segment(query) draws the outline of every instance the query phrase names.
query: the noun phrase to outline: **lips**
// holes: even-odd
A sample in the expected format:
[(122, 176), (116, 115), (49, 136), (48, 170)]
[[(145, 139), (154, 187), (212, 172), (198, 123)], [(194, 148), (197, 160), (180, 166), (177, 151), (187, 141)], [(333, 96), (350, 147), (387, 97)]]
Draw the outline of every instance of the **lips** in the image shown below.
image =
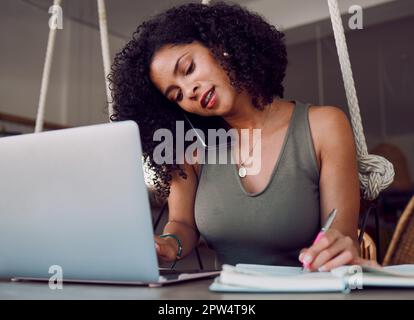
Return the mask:
[[(211, 99), (214, 93), (214, 87), (212, 87), (212, 88), (205, 92), (202, 96), (200, 100), (200, 104), (203, 109), (207, 107), (208, 103)], [(211, 91), (211, 95), (210, 93)]]

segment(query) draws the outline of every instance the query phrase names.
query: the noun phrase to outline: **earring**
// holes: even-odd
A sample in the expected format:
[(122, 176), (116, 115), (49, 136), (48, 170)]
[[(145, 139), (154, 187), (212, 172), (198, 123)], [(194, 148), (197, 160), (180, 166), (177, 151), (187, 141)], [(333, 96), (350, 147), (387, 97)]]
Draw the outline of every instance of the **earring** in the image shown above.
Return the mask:
[(229, 55), (226, 51), (225, 53), (224, 51), (223, 56), (228, 57)]

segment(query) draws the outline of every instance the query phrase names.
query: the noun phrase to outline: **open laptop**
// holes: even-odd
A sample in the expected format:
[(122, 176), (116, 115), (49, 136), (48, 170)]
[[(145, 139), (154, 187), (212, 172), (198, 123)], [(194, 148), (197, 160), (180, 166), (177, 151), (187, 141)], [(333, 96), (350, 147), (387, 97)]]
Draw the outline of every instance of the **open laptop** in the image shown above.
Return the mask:
[(0, 278), (23, 280), (48, 280), (54, 275), (53, 270), (60, 270), (64, 281), (144, 285), (160, 285), (216, 276), (220, 271), (187, 273), (183, 274), (169, 272), (165, 275), (160, 274), (155, 248), (149, 199), (143, 173), (141, 146), (138, 127), (134, 121), (120, 122), (0, 138)]

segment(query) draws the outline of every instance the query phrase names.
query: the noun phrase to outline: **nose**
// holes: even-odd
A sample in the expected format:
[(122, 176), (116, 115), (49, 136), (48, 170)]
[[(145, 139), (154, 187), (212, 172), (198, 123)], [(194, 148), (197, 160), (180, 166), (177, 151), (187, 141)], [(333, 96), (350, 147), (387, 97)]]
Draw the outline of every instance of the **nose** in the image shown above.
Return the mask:
[(199, 90), (198, 91), (199, 86), (195, 84), (191, 84), (193, 85), (189, 85), (186, 89), (186, 96), (190, 99), (197, 99), (197, 94)]

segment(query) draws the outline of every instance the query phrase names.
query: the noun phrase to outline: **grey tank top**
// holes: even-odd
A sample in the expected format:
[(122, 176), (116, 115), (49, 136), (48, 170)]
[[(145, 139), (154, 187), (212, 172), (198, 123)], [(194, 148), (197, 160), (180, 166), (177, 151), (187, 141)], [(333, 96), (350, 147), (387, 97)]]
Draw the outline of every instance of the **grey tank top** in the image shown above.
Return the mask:
[[(209, 246), (216, 252), (216, 267), (226, 264), (248, 263), (293, 266), (299, 266), (298, 255), (301, 249), (310, 245), (320, 229), (319, 172), (309, 124), (308, 111), (310, 105), (294, 101), (295, 104), (279, 155), (267, 186), (261, 192), (254, 194), (246, 192), (238, 176), (236, 164), (204, 164), (201, 168), (195, 202), (195, 218), (197, 227)], [(231, 155), (230, 147), (226, 152)]]

